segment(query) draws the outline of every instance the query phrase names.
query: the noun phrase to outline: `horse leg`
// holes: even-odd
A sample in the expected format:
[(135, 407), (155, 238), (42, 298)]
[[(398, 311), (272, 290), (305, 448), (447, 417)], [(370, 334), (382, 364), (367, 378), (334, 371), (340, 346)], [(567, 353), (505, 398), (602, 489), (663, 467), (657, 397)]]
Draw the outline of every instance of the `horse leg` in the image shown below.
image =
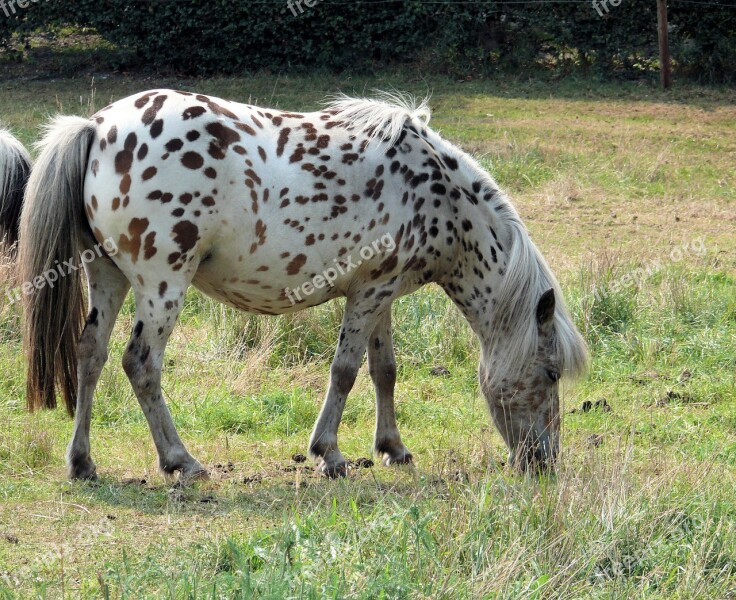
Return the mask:
[(136, 321), (131, 338), (123, 358), (123, 366), (147, 420), (158, 455), (160, 469), (168, 476), (179, 470), (181, 482), (196, 478), (207, 478), (207, 471), (187, 451), (178, 434), (162, 395), (161, 384), (161, 374), (165, 348), (180, 312), (185, 290), (188, 286), (188, 281), (176, 283), (168, 281), (164, 292), (160, 293), (156, 290), (136, 289)]
[(331, 365), (329, 386), (326, 398), (311, 436), (309, 446), (309, 454), (317, 460), (320, 470), (329, 477), (338, 477), (347, 475), (347, 464), (337, 445), (337, 432), (342, 416), (347, 396), (355, 381), (368, 341), (369, 336), (382, 312), (390, 304), (390, 300), (379, 306), (366, 307), (348, 299), (346, 306), (337, 349)]
[(90, 425), (94, 392), (108, 354), (107, 350), (110, 336), (118, 313), (130, 286), (122, 272), (107, 258), (102, 257), (85, 264), (85, 269), (89, 286), (89, 300), (90, 310), (78, 346), (78, 391), (73, 434), (67, 450), (68, 475), (70, 479), (96, 479), (96, 468), (90, 454)]
[(382, 457), (384, 465), (412, 463), (412, 455), (402, 442), (396, 423), (394, 403), (394, 392), (396, 377), (396, 364), (391, 327), (391, 312), (389, 308), (379, 319), (371, 335), (368, 345), (368, 359), (369, 371), (376, 391), (376, 424), (374, 450), (378, 456)]

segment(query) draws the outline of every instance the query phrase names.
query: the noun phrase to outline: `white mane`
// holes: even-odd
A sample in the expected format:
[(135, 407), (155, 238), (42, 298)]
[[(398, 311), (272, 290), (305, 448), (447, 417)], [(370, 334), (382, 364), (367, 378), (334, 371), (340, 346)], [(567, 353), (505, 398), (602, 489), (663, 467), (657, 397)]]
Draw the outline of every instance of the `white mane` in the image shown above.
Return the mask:
[[(556, 303), (554, 316), (555, 346), (554, 350), (563, 376), (573, 378), (579, 376), (586, 369), (588, 358), (586, 344), (578, 332), (566, 307), (560, 286), (546, 261), (530, 238), (526, 229), (515, 209), (504, 195), (503, 202), (494, 210), (508, 227), (512, 247), (506, 249), (508, 253), (507, 265), (502, 285), (497, 298), (495, 323), (490, 333), (489, 348), (500, 350), (494, 356), (494, 369), (489, 374), (491, 385), (495, 384), (505, 377), (512, 381), (518, 377), (527, 365), (535, 359), (538, 343), (538, 328), (536, 318), (536, 307), (543, 293), (550, 289), (554, 289)], [(509, 341), (507, 336), (513, 336), (513, 340)]]
[(342, 120), (348, 128), (354, 128), (363, 133), (371, 140), (380, 139), (381, 143), (390, 148), (400, 137), (405, 123), (409, 120), (417, 120), (425, 125), (429, 123), (431, 116), (427, 98), (420, 100), (410, 95), (396, 92), (377, 92), (377, 98), (355, 98), (340, 94), (330, 97), (326, 104), (326, 110), (334, 112), (336, 117)]

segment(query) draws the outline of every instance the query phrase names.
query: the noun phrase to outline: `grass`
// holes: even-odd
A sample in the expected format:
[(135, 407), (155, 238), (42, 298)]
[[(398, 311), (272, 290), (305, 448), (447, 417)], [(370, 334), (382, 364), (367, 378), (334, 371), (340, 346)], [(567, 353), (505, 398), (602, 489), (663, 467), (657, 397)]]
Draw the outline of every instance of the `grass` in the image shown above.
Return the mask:
[[(0, 84), (0, 118), (30, 144), (40, 123), (55, 110), (84, 114), (128, 93), (155, 86), (172, 86), (297, 110), (314, 107), (327, 92), (391, 87), (433, 93), (434, 127), (477, 156), (511, 193), (532, 234), (562, 280), (574, 317), (592, 347), (590, 374), (564, 391), (564, 456), (557, 474), (536, 479), (515, 476), (504, 467), (505, 448), (489, 421), (476, 381), (477, 342), (440, 290), (430, 287), (396, 303), (394, 316), (399, 372), (397, 413), (404, 440), (414, 453), (417, 468), (354, 467), (345, 481), (325, 481), (291, 456), (304, 451), (324, 392), (342, 308), (337, 302), (287, 319), (237, 314), (192, 291), (169, 347), (163, 389), (176, 422), (191, 451), (212, 469), (212, 480), (184, 490), (171, 488), (157, 473), (155, 455), (143, 417), (119, 364), (133, 317), (132, 300), (127, 301), (113, 336), (110, 360), (99, 385), (91, 436), (100, 479), (96, 484), (65, 482), (63, 456), (72, 425), (62, 412), (25, 413), (18, 306), (2, 303), (0, 318), (0, 598), (614, 598), (735, 598), (736, 590), (736, 248), (733, 162), (736, 114), (731, 91), (686, 87), (667, 95), (647, 86), (568, 81), (556, 85), (503, 80), (461, 83), (393, 74), (369, 79), (267, 77), (186, 81), (117, 78)], [(374, 399), (365, 366), (348, 401), (340, 433), (343, 452), (352, 460), (370, 456)]]

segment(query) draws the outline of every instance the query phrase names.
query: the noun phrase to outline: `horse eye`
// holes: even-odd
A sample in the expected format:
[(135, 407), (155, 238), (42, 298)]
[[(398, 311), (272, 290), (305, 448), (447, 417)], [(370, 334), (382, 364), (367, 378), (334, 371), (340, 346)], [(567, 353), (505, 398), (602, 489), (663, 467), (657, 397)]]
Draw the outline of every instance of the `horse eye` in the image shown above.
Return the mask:
[(560, 376), (559, 372), (555, 370), (551, 369), (547, 369), (546, 372), (547, 377), (553, 382), (557, 382), (559, 380)]

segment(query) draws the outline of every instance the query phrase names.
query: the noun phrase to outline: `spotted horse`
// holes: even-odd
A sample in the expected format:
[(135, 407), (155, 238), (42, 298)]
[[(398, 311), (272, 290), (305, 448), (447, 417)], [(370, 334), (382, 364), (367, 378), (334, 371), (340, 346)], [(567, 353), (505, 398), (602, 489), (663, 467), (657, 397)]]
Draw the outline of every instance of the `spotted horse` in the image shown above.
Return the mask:
[(341, 296), (347, 299), (326, 397), (308, 446), (320, 470), (331, 477), (346, 474), (346, 462), (338, 447), (338, 425), (366, 349), (377, 400), (374, 448), (385, 464), (410, 462), (413, 456), (402, 442), (395, 419), (394, 398), (396, 367), (391, 328), (391, 302), (433, 281), (440, 285), (460, 310), (481, 342), (479, 379), (493, 419), (510, 450), (510, 461), (520, 468), (552, 462), (558, 452), (560, 419), (558, 379), (580, 373), (586, 362), (586, 347), (564, 306), (558, 283), (505, 195), (473, 159), (428, 127), (429, 108), (397, 97), (373, 99), (334, 98), (321, 112), (300, 113), (261, 108), (183, 91), (155, 90), (122, 99), (89, 118), (59, 116), (48, 125), (28, 187), (21, 219), (20, 268), (25, 281), (106, 241), (114, 241), (118, 251), (85, 264), (90, 309), (85, 313), (81, 278), (69, 276), (26, 297), (24, 335), (28, 365), (27, 397), (30, 408), (55, 406), (55, 388), (62, 389), (68, 411), (77, 415), (67, 457), (70, 478), (88, 479), (97, 476), (89, 441), (93, 393), (106, 359), (109, 335), (130, 285), (136, 301), (135, 322), (122, 364), (148, 421), (162, 471), (184, 480), (206, 475), (206, 469), (184, 448), (161, 394), (161, 373), (165, 348), (190, 284), (219, 301), (245, 311), (271, 315), (296, 312)]

